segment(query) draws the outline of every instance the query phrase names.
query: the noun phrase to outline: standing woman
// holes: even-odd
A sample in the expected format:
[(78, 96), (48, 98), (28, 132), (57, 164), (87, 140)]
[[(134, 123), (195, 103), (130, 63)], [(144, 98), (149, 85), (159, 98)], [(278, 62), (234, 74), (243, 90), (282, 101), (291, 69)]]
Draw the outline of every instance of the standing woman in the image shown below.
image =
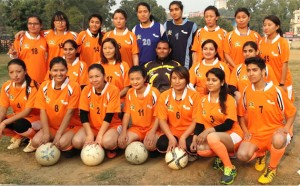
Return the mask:
[(224, 54), (224, 49), (223, 44), (227, 31), (221, 28), (217, 25), (217, 22), (220, 17), (220, 14), (218, 10), (215, 6), (208, 6), (204, 11), (205, 27), (203, 28), (198, 29), (198, 30), (195, 35), (192, 47), (193, 55), (193, 64), (202, 60), (203, 58), (202, 50), (201, 46), (204, 41), (208, 39), (212, 39), (213, 40), (217, 43), (218, 47), (218, 53), (221, 59), (220, 60), (224, 62), (225, 61)]
[(223, 170), (223, 175), (220, 182), (223, 184), (232, 184), (237, 173), (235, 166), (230, 161), (229, 153), (234, 154), (243, 138), (243, 133), (237, 121), (236, 103), (234, 98), (227, 93), (227, 85), (225, 79), (225, 72), (218, 68), (211, 68), (206, 74), (207, 81), (206, 84), (209, 91), (209, 94), (202, 98), (197, 111), (197, 122), (194, 133), (193, 142), (191, 146), (191, 149), (197, 152), (200, 156), (209, 157), (217, 156), (213, 164), (213, 168)]
[(224, 62), (220, 61), (220, 57), (218, 53), (218, 47), (217, 43), (213, 40), (212, 39), (208, 39), (203, 42), (201, 46), (202, 50), (203, 58), (201, 61), (197, 62), (193, 65), (189, 71), (190, 73), (190, 86), (195, 88), (200, 94), (201, 97), (208, 94), (208, 92), (209, 92), (207, 88), (206, 81), (207, 80), (206, 75), (207, 71), (208, 71), (213, 68), (218, 68), (222, 69), (225, 73), (225, 78), (226, 82), (228, 82), (230, 77), (230, 71), (228, 67)]
[(156, 52), (155, 50), (157, 45), (160, 40), (167, 40), (164, 27), (159, 22), (155, 22), (154, 19), (153, 15), (151, 13), (150, 5), (145, 2), (141, 2), (137, 4), (136, 9), (137, 16), (141, 24), (137, 24), (132, 30), (132, 31), (137, 37), (137, 41), (139, 49), (139, 65), (143, 66), (146, 62), (153, 61), (156, 59)]
[(171, 72), (171, 88), (165, 91), (160, 95), (157, 107), (158, 111), (159, 126), (163, 133), (159, 138), (156, 145), (158, 151), (164, 153), (173, 149), (177, 146), (190, 152), (190, 148), (192, 141), (192, 136), (195, 125), (196, 111), (200, 102), (200, 98), (199, 93), (193, 90), (188, 88), (189, 80), (189, 73), (187, 69), (183, 66), (179, 66), (174, 68)]
[(40, 87), (36, 96), (35, 107), (40, 109), (40, 119), (42, 124), (42, 128), (34, 137), (32, 141), (32, 145), (36, 148), (43, 144), (48, 142), (52, 142), (58, 148), (63, 151), (68, 151), (72, 149), (72, 139), (74, 135), (79, 129), (81, 125), (79, 117), (78, 109), (78, 105), (80, 94), (80, 87), (78, 83), (73, 81), (70, 81), (67, 75), (68, 68), (67, 63), (62, 57), (56, 57), (51, 60), (50, 65), (50, 74), (53, 78), (52, 80), (48, 80), (43, 83)]
[(249, 41), (253, 41), (257, 44), (261, 41), (261, 36), (256, 32), (252, 30), (250, 30), (249, 25), (250, 17), (250, 13), (247, 8), (238, 8), (235, 13), (235, 18), (237, 25), (237, 27), (232, 31), (228, 33), (227, 34), (224, 43), (224, 55), (230, 69), (232, 70), (235, 66), (239, 64), (244, 63), (244, 59), (242, 51), (242, 48), (245, 42)]
[(117, 146), (117, 140), (122, 127), (121, 125), (121, 121), (118, 116), (118, 114), (120, 111), (120, 102), (119, 91), (117, 87), (105, 81), (105, 71), (101, 64), (92, 64), (88, 70), (90, 84), (83, 89), (80, 97), (80, 101), (79, 105), (81, 122), (83, 126), (77, 133), (74, 137), (72, 141), (73, 146), (78, 149), (82, 148), (86, 145), (97, 143), (105, 149), (107, 150), (106, 153), (108, 158), (113, 158), (118, 154), (114, 150)]
[(81, 31), (78, 35), (76, 41), (79, 47), (80, 54), (79, 59), (82, 61), (86, 62), (87, 66), (89, 67), (90, 65), (100, 61), (100, 56), (101, 46), (103, 35), (101, 32), (101, 27), (103, 20), (101, 15), (97, 14), (91, 14), (88, 19), (89, 23), (89, 27), (85, 31)]
[(47, 51), (47, 44), (46, 40), (40, 33), (42, 26), (42, 20), (37, 16), (33, 15), (28, 17), (27, 21), (27, 25), (28, 31), (26, 31), (24, 35), (19, 38), (15, 39), (13, 46), (9, 51), (10, 57), (14, 59), (18, 58), (24, 61), (26, 65), (28, 74), (31, 78), (39, 83), (43, 82), (48, 68), (47, 63), (47, 59), (46, 55)]
[[(31, 140), (36, 133), (41, 127), (38, 110), (34, 109), (35, 96), (37, 92), (38, 86), (37, 82), (31, 79), (27, 72), (25, 63), (20, 59), (12, 59), (8, 64), (8, 71), (10, 79), (9, 81), (5, 82), (2, 86), (0, 101), (0, 139), (2, 134), (12, 136), (11, 143), (7, 148), (12, 149), (18, 148), (21, 143), (21, 137), (23, 136), (29, 138), (30, 140), (29, 144), (22, 150), (25, 152), (31, 152), (35, 151), (31, 144)], [(13, 108), (12, 109), (13, 113), (9, 115), (6, 115), (9, 107)]]
[(164, 26), (165, 28), (168, 40), (172, 49), (171, 58), (172, 59), (176, 61), (180, 62), (180, 64), (188, 69), (192, 66), (192, 55), (191, 48), (194, 35), (197, 29), (197, 24), (191, 21), (190, 21), (186, 18), (182, 18), (183, 12), (183, 5), (181, 1), (172, 1), (169, 6), (169, 9), (172, 20), (165, 22)]
[(266, 63), (270, 65), (273, 69), (280, 86), (286, 90), (288, 94), (289, 99), (294, 100), (293, 95), (292, 82), (292, 78), (291, 73), (289, 69), (288, 64), (290, 52), (289, 45), (286, 39), (282, 37), (283, 33), (280, 27), (281, 23), (278, 17), (274, 15), (270, 15), (265, 18), (263, 22), (263, 30), (266, 36), (262, 40), (260, 43), (259, 48), (261, 56), (265, 59)]
[(106, 33), (105, 34), (103, 38), (103, 39), (110, 38), (114, 38), (117, 42), (119, 46), (122, 57), (122, 60), (126, 62), (129, 66), (129, 67), (139, 65), (139, 59), (138, 55), (139, 51), (137, 43), (137, 39), (135, 34), (128, 30), (126, 26), (127, 19), (127, 15), (125, 11), (121, 9), (116, 9), (113, 15), (113, 23), (115, 27), (115, 29)]
[(128, 64), (121, 59), (121, 54), (116, 40), (112, 38), (106, 38), (102, 43), (101, 56), (101, 60), (100, 64), (102, 65), (105, 70), (106, 74), (106, 81), (114, 85), (119, 89), (120, 93), (120, 99), (121, 97), (123, 102), (129, 88), (130, 84), (129, 78), (128, 74), (129, 68)]
[[(118, 144), (120, 148), (126, 148), (131, 142), (136, 141), (143, 141), (147, 150), (152, 151), (156, 150), (156, 144), (158, 137), (157, 128), (158, 130), (158, 123), (156, 107), (158, 99), (160, 94), (158, 90), (150, 85), (145, 83), (147, 74), (144, 68), (140, 66), (133, 66), (129, 72), (130, 81), (132, 88), (128, 92), (126, 96), (125, 107), (125, 113), (123, 117), (122, 124), (122, 131), (120, 135), (118, 140)], [(131, 117), (132, 122), (131, 126), (128, 128), (130, 120)]]

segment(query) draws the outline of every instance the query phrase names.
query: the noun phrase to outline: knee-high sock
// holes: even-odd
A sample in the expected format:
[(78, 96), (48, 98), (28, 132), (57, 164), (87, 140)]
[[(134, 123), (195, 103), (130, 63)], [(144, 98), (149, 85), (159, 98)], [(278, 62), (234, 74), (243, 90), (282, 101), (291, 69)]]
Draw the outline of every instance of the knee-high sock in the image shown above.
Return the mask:
[(224, 167), (228, 167), (232, 168), (233, 166), (230, 160), (228, 152), (226, 147), (225, 146), (216, 135), (208, 135), (207, 137), (207, 141), (210, 147), (222, 161), (224, 165)]
[(272, 168), (276, 168), (278, 165), (281, 159), (284, 154), (286, 147), (285, 147), (281, 149), (275, 149), (272, 144), (270, 151), (270, 167)]

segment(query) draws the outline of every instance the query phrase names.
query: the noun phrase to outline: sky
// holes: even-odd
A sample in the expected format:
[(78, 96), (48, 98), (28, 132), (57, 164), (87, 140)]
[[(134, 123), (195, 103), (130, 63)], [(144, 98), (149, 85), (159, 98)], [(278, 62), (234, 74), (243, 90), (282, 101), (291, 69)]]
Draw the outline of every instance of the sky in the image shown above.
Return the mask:
[[(181, 0), (183, 4), (184, 8), (184, 13), (199, 11), (203, 11), (206, 7), (210, 5), (214, 5), (214, 0)], [(174, 0), (156, 0), (158, 4), (159, 5), (163, 6), (167, 11), (170, 3), (171, 2)], [(113, 10), (118, 8), (121, 1), (122, 0), (116, 0), (117, 5), (112, 8)]]

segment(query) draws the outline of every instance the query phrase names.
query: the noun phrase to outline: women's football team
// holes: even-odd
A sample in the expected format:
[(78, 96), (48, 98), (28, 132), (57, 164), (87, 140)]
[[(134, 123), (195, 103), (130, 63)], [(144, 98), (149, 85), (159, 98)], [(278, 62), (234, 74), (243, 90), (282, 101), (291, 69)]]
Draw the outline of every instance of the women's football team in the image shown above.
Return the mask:
[[(149, 4), (142, 2), (137, 4), (136, 11), (140, 24), (136, 25), (132, 32), (126, 27), (127, 15), (123, 9), (117, 9), (113, 14), (112, 20), (115, 28), (105, 34), (101, 33), (102, 17), (98, 14), (92, 14), (89, 18), (89, 28), (77, 34), (69, 30), (68, 17), (62, 12), (56, 12), (52, 18), (50, 30), (42, 30), (42, 21), (37, 15), (29, 16), (27, 20), (28, 31), (19, 31), (9, 53), (12, 59), (7, 66), (9, 80), (2, 85), (0, 104), (0, 137), (4, 135), (11, 136), (11, 144), (6, 148), (17, 149), (25, 138), (29, 141), (23, 152), (33, 152), (42, 144), (51, 142), (62, 151), (72, 152), (90, 144), (97, 144), (104, 148), (108, 158), (114, 158), (117, 154), (117, 148), (124, 149), (133, 141), (142, 141), (152, 156), (169, 151), (176, 147), (184, 149), (189, 153), (189, 160), (194, 161), (199, 157), (216, 157), (212, 167), (222, 171), (221, 184), (232, 184), (237, 174), (237, 170), (230, 160), (231, 155), (246, 163), (256, 158), (255, 169), (264, 172), (257, 181), (264, 184), (271, 183), (276, 175), (277, 167), (293, 134), (292, 130), (296, 112), (293, 102), (292, 77), (288, 66), (289, 58), (288, 42), (283, 37), (279, 18), (274, 15), (266, 16), (263, 21), (264, 38), (249, 28), (250, 12), (245, 8), (238, 8), (235, 13), (237, 27), (228, 33), (216, 24), (220, 16), (217, 7), (209, 6), (204, 10), (205, 27), (196, 30), (193, 22), (183, 17), (183, 5), (181, 1), (172, 1), (169, 6), (172, 20), (162, 25), (154, 20)], [(170, 54), (171, 59), (177, 60), (181, 65), (172, 69), (169, 78), (169, 89), (160, 93), (157, 88), (147, 82), (147, 73), (143, 65), (156, 59), (156, 46), (161, 40), (168, 41), (175, 52)], [(267, 153), (270, 154), (270, 164), (266, 166)], [(12, 107), (12, 113), (7, 115), (8, 107)]]

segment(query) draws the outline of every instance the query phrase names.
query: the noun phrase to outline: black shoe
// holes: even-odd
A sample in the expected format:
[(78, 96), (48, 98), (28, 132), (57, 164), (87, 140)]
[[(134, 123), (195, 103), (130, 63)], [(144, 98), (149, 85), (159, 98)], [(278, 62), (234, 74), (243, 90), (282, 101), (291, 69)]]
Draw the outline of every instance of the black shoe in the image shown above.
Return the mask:
[(159, 156), (160, 155), (160, 151), (159, 153), (156, 149), (155, 151), (149, 151), (149, 157), (151, 158), (155, 158)]
[(81, 150), (73, 148), (72, 149), (67, 151), (63, 151), (63, 153), (62, 153), (65, 158), (71, 158), (75, 156), (80, 154)]

